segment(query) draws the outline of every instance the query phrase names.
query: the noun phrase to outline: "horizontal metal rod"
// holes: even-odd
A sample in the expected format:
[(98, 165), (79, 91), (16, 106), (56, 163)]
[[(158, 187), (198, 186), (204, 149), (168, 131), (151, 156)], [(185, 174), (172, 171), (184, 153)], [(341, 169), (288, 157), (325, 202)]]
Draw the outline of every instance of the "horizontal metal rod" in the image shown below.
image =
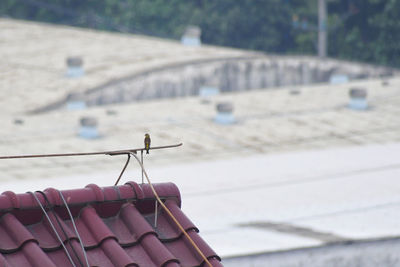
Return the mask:
[[(96, 152), (76, 153), (70, 153), (48, 154), (39, 154), (27, 155), (5, 156), (0, 156), (0, 159), (11, 159), (32, 158), (53, 157), (58, 157), (79, 156), (104, 155), (112, 155), (110, 156), (119, 155), (123, 155), (133, 153), (137, 153), (138, 151), (142, 151), (147, 150), (144, 148), (136, 148), (132, 149), (123, 150), (105, 151)], [(150, 147), (150, 150), (164, 149), (169, 148), (173, 148), (178, 147), (184, 145), (181, 143), (178, 144), (162, 146), (160, 146)]]

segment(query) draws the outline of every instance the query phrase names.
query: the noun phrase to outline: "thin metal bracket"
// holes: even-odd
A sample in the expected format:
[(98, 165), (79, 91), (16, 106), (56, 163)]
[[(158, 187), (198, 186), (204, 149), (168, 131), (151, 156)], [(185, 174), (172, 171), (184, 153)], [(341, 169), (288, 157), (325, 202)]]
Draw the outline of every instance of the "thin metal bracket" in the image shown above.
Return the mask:
[(156, 199), (155, 204), (155, 218), (154, 225), (156, 229), (157, 227), (158, 213), (158, 202)]
[[(144, 177), (143, 168), (141, 168), (141, 172), (142, 184), (144, 183)], [(141, 152), (141, 163), (143, 166), (143, 149)]]
[(127, 156), (127, 160), (117, 180), (116, 181), (114, 186), (118, 185), (119, 182), (129, 163), (131, 155), (129, 154), (127, 154), (128, 158)]

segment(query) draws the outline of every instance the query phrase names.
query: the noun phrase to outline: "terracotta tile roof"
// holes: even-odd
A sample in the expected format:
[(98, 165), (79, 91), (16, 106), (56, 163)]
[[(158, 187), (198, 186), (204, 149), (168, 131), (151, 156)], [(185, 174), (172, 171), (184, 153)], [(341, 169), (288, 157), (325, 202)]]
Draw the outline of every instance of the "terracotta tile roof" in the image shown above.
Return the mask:
[[(202, 259), (166, 213), (159, 208), (157, 214), (157, 225), (155, 225), (155, 198), (148, 185), (129, 182), (124, 185), (113, 187), (101, 187), (91, 184), (82, 189), (72, 190), (66, 190), (61, 192), (71, 212), (79, 234), (84, 246), (90, 266), (169, 266), (205, 266)], [(17, 194), (7, 191), (0, 195), (0, 266), (73, 266), (52, 227), (56, 229), (59, 236), (63, 241), (76, 267), (85, 265), (85, 258), (74, 227), (59, 191), (53, 188), (34, 193), (45, 209), (50, 219), (50, 224), (32, 193)], [(198, 234), (198, 229), (185, 215), (180, 208), (181, 200), (178, 188), (172, 183), (155, 184), (156, 190), (166, 205), (200, 249), (214, 266), (221, 266), (220, 259), (212, 249), (206, 244)]]

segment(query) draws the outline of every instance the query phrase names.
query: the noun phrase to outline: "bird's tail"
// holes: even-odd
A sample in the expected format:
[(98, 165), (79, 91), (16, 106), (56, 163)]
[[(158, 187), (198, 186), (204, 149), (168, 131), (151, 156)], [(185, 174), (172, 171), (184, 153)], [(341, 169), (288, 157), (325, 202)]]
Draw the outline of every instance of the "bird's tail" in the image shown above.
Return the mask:
[(146, 154), (149, 154), (149, 150), (146, 150)]

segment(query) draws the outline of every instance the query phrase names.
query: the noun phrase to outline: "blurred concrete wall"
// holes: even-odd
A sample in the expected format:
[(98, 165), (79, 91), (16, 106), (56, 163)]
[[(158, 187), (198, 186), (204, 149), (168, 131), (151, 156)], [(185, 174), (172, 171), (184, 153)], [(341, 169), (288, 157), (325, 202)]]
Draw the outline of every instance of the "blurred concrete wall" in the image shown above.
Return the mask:
[[(316, 57), (292, 56), (267, 56), (263, 55), (257, 56), (252, 55), (244, 57), (197, 60), (154, 68), (149, 70), (143, 71), (118, 79), (112, 80), (94, 88), (90, 88), (80, 92), (82, 97), (81, 101), (85, 101), (87, 106), (102, 105), (159, 98), (170, 98), (197, 95), (202, 86), (211, 86), (219, 88), (221, 92), (242, 91), (294, 85), (305, 85), (332, 81), (332, 77), (336, 76), (343, 80), (352, 80), (397, 75), (399, 71), (388, 68), (331, 59), (320, 59)], [(68, 97), (39, 109), (38, 112), (64, 107), (68, 101)]]
[(328, 245), (316, 248), (308, 248), (289, 251), (263, 254), (252, 256), (235, 257), (223, 259), (223, 263), (225, 267), (262, 267), (266, 266), (271, 267), (357, 267), (391, 267), (400, 266), (400, 238), (372, 241), (368, 242), (356, 242), (356, 243)]
[(205, 61), (195, 62), (166, 67), (138, 74), (105, 84), (86, 92), (86, 100), (88, 105), (99, 105), (147, 99), (197, 95), (200, 87), (205, 86), (216, 86), (223, 92), (239, 91), (293, 85), (299, 85), (328, 82), (333, 75), (346, 75), (350, 80), (392, 75), (392, 71), (385, 68), (330, 59), (320, 59), (313, 57), (280, 57), (262, 56), (256, 57), (221, 59), (216, 59)]

